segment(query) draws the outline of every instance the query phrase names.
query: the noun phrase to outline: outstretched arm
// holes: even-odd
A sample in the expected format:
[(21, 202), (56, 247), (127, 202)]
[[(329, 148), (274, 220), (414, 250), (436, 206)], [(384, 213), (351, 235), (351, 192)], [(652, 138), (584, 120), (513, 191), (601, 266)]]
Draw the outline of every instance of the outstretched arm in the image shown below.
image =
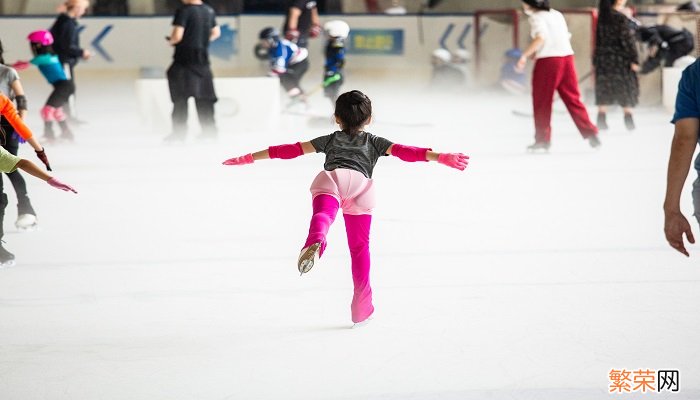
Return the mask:
[(395, 156), (406, 162), (427, 161), (436, 161), (442, 164), (456, 169), (463, 170), (465, 169), (468, 163), (469, 157), (461, 153), (438, 153), (429, 148), (420, 148), (411, 146), (407, 146), (399, 144), (392, 144), (387, 151), (387, 154)]
[(675, 130), (668, 167), (666, 195), (664, 205), (665, 222), (664, 229), (666, 238), (671, 247), (685, 255), (690, 256), (684, 245), (683, 233), (691, 244), (695, 242), (689, 222), (681, 212), (680, 205), (680, 200), (682, 189), (690, 168), (693, 154), (697, 144), (700, 121), (696, 118), (687, 118), (676, 121)]
[(35, 164), (28, 160), (24, 159), (20, 159), (16, 166), (19, 169), (21, 169), (29, 174), (47, 182), (50, 186), (66, 191), (71, 191), (76, 194), (78, 192), (70, 186), (47, 174), (40, 168)]
[(267, 149), (258, 151), (254, 153), (250, 153), (243, 156), (236, 157), (226, 160), (221, 164), (226, 165), (243, 165), (252, 163), (259, 160), (279, 158), (280, 159), (291, 159), (316, 151), (311, 142), (298, 142), (294, 144), (287, 144), (275, 146), (271, 146)]

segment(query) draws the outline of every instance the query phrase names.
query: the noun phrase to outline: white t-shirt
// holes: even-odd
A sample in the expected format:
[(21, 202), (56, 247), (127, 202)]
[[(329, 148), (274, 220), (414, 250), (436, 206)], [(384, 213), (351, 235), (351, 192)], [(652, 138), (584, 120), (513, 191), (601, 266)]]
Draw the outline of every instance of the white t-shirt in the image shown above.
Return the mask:
[(536, 51), (536, 59), (551, 57), (562, 57), (575, 54), (570, 42), (571, 35), (563, 15), (558, 11), (551, 9), (548, 11), (536, 11), (529, 17), (529, 21), (531, 28), (531, 36), (534, 40), (538, 35), (544, 39), (544, 44)]

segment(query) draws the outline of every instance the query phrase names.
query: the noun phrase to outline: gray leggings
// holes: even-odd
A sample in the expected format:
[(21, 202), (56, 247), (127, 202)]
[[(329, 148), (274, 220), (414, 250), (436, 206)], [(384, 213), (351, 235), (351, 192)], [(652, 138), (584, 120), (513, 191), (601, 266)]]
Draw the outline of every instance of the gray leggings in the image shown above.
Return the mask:
[(693, 186), (692, 195), (694, 207), (694, 215), (700, 225), (700, 177), (699, 175), (693, 183)]

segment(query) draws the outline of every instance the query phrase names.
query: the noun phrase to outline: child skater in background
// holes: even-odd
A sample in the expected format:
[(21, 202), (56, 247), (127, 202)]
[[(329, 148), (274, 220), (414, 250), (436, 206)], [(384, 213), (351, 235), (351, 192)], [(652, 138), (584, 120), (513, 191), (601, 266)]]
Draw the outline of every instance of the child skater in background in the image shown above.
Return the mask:
[[(6, 95), (6, 99), (0, 97), (0, 102), (4, 108), (7, 102), (16, 101), (19, 118), (24, 119), (27, 109), (27, 101), (18, 75), (15, 69), (5, 64), (2, 44), (0, 41), (0, 94)], [(17, 199), (18, 215), (15, 225), (18, 229), (23, 230), (34, 229), (37, 225), (37, 217), (27, 193), (26, 183), (19, 171), (15, 171), (7, 174), (15, 191)], [(20, 142), (27, 141), (33, 147), (37, 155), (50, 172), (48, 159), (43, 148), (29, 131), (16, 132), (4, 115), (0, 121), (0, 129), (4, 139), (1, 146), (16, 157)], [(8, 203), (7, 195), (3, 192), (3, 180), (0, 178), (0, 227), (3, 223), (5, 207)]]
[[(74, 189), (42, 171), (38, 166), (27, 160), (10, 153), (4, 147), (0, 147), (0, 172), (9, 173), (15, 172), (18, 168), (34, 176), (45, 181), (50, 185), (61, 190), (77, 193)], [(30, 142), (34, 142), (31, 132), (24, 123), (18, 114), (11, 101), (4, 95), (0, 94), (0, 113), (9, 123), (13, 129)], [(15, 256), (4, 248), (1, 241), (0, 242), (0, 267), (14, 265)], [(4, 217), (4, 209), (7, 204), (7, 197), (3, 192), (2, 197), (2, 206), (0, 209), (1, 222)], [(37, 155), (50, 171), (48, 160), (43, 152)], [(0, 240), (4, 235), (4, 230), (0, 222)], [(4, 136), (6, 132), (0, 132)], [(6, 140), (7, 138), (0, 138)]]
[(53, 129), (53, 122), (56, 121), (61, 129), (61, 134), (60, 138), (69, 141), (73, 141), (74, 137), (72, 132), (67, 123), (67, 118), (62, 107), (66, 105), (70, 97), (75, 91), (73, 81), (69, 80), (58, 57), (53, 51), (52, 46), (54, 39), (50, 32), (43, 30), (30, 33), (28, 37), (34, 57), (30, 62), (38, 67), (43, 75), (54, 88), (41, 111), (41, 116), (44, 123), (44, 139), (48, 141), (53, 141), (55, 137)]
[(266, 49), (270, 63), (270, 73), (274, 75), (279, 76), (281, 84), (293, 102), (300, 101), (305, 102), (305, 96), (303, 91), (300, 86), (300, 81), (307, 70), (309, 65), (308, 60), (308, 50), (288, 40), (280, 38), (280, 33), (276, 28), (268, 27), (262, 30), (259, 35), (260, 40), (259, 45)]
[(334, 20), (325, 23), (323, 27), (327, 37), (327, 41), (325, 51), (324, 79), (323, 84), (325, 96), (329, 98), (332, 104), (334, 105), (343, 82), (343, 76), (342, 69), (345, 63), (345, 41), (349, 34), (350, 28), (346, 22), (338, 20)]
[(392, 155), (406, 162), (425, 161), (434, 161), (459, 170), (465, 170), (469, 158), (462, 153), (437, 153), (428, 148), (420, 148), (395, 144), (388, 140), (364, 131), (372, 116), (372, 107), (370, 99), (360, 91), (354, 90), (338, 96), (334, 116), (341, 129), (329, 135), (319, 137), (308, 142), (276, 146), (254, 153), (226, 160), (223, 165), (243, 165), (270, 158), (290, 159), (313, 152), (326, 154), (324, 170), (317, 175), (311, 186), (313, 215), (311, 219), (308, 236), (298, 259), (298, 270), (303, 274), (310, 270), (326, 248), (326, 235), (340, 207), (342, 208), (350, 251), (354, 291), (351, 307), (352, 321), (356, 324), (364, 323), (373, 313), (372, 294), (369, 279), (370, 265), (369, 238), (372, 210), (375, 204), (372, 176), (373, 168), (381, 156)]

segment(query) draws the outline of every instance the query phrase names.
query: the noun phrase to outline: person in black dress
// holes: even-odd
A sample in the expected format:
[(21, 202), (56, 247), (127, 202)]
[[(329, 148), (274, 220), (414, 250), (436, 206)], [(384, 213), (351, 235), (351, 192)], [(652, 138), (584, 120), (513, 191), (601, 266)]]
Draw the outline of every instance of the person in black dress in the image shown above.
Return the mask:
[(618, 104), (623, 108), (625, 124), (628, 130), (633, 130), (635, 127), (631, 109), (638, 103), (639, 93), (639, 86), (637, 74), (639, 67), (638, 54), (631, 22), (625, 15), (620, 12), (625, 6), (627, 0), (599, 0), (599, 17), (596, 35), (596, 46), (593, 59), (595, 71), (595, 84), (596, 104), (598, 108), (597, 127), (603, 130), (608, 129), (606, 117), (607, 106)]

